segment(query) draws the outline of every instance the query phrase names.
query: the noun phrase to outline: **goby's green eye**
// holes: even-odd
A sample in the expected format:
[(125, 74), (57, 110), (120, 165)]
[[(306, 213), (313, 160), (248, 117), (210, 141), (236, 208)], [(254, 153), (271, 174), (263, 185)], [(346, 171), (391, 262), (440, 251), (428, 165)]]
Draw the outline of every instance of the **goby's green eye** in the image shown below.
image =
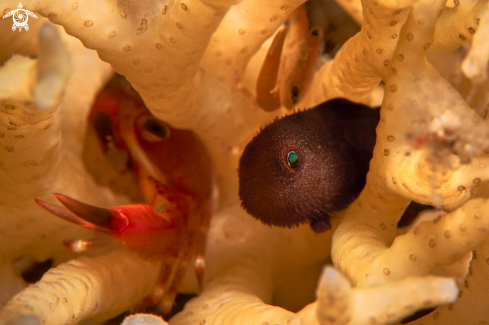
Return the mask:
[(299, 165), (299, 155), (294, 151), (289, 151), (287, 155), (287, 162), (290, 167), (295, 168)]

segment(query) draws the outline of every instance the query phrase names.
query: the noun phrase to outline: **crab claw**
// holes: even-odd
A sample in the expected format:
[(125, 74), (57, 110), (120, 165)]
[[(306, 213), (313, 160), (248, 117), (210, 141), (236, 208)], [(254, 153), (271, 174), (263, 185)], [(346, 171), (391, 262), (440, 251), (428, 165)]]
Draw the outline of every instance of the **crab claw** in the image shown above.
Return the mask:
[(144, 204), (136, 204), (106, 208), (98, 207), (86, 204), (61, 194), (53, 194), (65, 207), (59, 206), (36, 199), (37, 203), (48, 211), (65, 220), (81, 226), (85, 228), (90, 229), (108, 234), (117, 241), (124, 244), (129, 248), (148, 258), (163, 255), (168, 247), (174, 244), (178, 233), (167, 231), (176, 226), (164, 213), (156, 213), (150, 205)]
[(66, 208), (62, 206), (60, 206), (46, 202), (36, 198), (35, 200), (37, 204), (53, 214), (65, 220), (85, 228), (94, 230), (106, 233), (111, 232), (104, 228), (99, 227), (89, 222), (78, 216)]
[(96, 207), (73, 199), (61, 194), (55, 193), (54, 196), (62, 203), (64, 207), (58, 206), (36, 199), (36, 202), (45, 209), (63, 219), (89, 229), (91, 229), (103, 232), (119, 232), (128, 226), (128, 218), (117, 211), (118, 210)]

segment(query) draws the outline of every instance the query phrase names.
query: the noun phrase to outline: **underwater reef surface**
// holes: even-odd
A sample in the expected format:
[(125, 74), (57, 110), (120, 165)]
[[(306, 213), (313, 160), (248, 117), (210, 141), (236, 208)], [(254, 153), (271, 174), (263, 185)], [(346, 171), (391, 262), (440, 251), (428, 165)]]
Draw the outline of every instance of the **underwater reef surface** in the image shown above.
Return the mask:
[[(194, 261), (189, 262), (179, 292), (200, 293), (167, 322), (171, 324), (377, 324), (489, 324), (489, 313), (485, 307), (489, 292), (489, 200), (489, 123), (487, 119), (489, 43), (485, 41), (489, 24), (488, 1), (394, 0), (341, 1), (318, 1), (272, 0), (168, 0), (132, 2), (123, 0), (27, 1), (0, 0), (0, 11), (7, 17), (0, 22), (0, 229), (0, 324), (73, 324), (81, 322), (100, 323), (153, 301), (156, 315), (163, 306), (155, 289), (163, 261), (145, 258), (118, 244), (96, 245), (108, 241), (105, 236), (62, 220), (39, 207), (33, 198), (58, 205), (51, 193), (60, 193), (100, 208), (142, 203), (146, 197), (135, 163), (121, 164), (118, 150), (102, 150), (90, 128), (88, 116), (95, 98), (115, 72), (124, 76), (139, 94), (152, 115), (174, 128), (193, 131), (202, 141), (212, 161), (215, 180), (211, 221), (208, 231), (202, 292), (193, 273)], [(336, 97), (371, 106), (381, 106), (375, 145), (364, 189), (346, 209), (330, 214), (331, 230), (316, 234), (307, 223), (291, 229), (266, 226), (243, 211), (238, 194), (238, 163), (246, 144), (267, 124), (298, 109), (308, 109)], [(407, 226), (397, 227), (411, 201), (435, 207), (416, 216)], [(65, 248), (63, 241), (81, 240), (95, 245), (80, 256)], [(164, 324), (160, 316), (128, 316), (124, 324)], [(417, 320), (405, 318), (422, 309), (435, 309)], [(130, 155), (137, 162), (137, 142), (128, 143)], [(14, 22), (29, 23), (22, 31)], [(34, 18), (19, 9), (28, 10), (39, 17)]]

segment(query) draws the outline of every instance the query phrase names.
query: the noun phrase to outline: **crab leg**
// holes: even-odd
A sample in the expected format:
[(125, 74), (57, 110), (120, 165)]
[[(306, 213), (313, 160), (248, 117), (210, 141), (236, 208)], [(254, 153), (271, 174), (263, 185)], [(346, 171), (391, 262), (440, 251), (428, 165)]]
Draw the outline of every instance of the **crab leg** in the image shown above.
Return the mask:
[(296, 66), (301, 55), (302, 49), (306, 42), (306, 37), (309, 27), (309, 22), (306, 9), (304, 5), (301, 5), (292, 12), (288, 19), (289, 29), (287, 36), (285, 40), (282, 58), (282, 63), (279, 75), (279, 79), (282, 85), (287, 78), (292, 72)]
[(184, 231), (181, 235), (178, 256), (167, 256), (164, 261), (157, 286), (161, 295), (160, 299), (154, 296), (153, 301), (160, 301), (160, 307), (163, 313), (168, 313), (171, 309), (179, 286), (182, 280), (189, 262), (194, 255), (196, 259), (194, 267), (199, 285), (202, 289), (202, 283), (205, 266), (204, 258), (206, 237), (211, 215), (210, 211), (210, 207), (205, 204), (200, 213), (189, 211), (193, 208), (184, 200), (184, 195), (174, 195), (174, 190), (163, 184), (153, 181), (156, 186), (157, 193), (152, 201), (154, 206), (159, 201), (159, 197), (163, 196), (168, 201), (173, 203), (176, 209), (182, 210), (182, 216), (186, 214), (190, 218), (185, 221), (187, 224)]
[(249, 98), (254, 106), (258, 106), (256, 99), (256, 97), (243, 83), (240, 75), (238, 71), (239, 70), (235, 70), (235, 80), (237, 88), (248, 98)]
[(181, 253), (176, 257), (172, 256), (164, 258), (153, 292), (142, 300), (139, 304), (133, 306), (132, 310), (140, 310), (151, 304), (155, 304), (160, 303), (161, 309), (165, 314), (171, 311), (175, 297), (176, 296), (169, 296), (168, 294), (170, 286), (174, 284), (178, 287), (182, 279), (176, 279), (176, 273), (179, 266), (182, 261)]
[(162, 311), (166, 314), (170, 312), (173, 306), (173, 303), (176, 297), (179, 286), (185, 274), (185, 271), (190, 260), (192, 256), (191, 251), (192, 250), (187, 249), (183, 250), (180, 250), (179, 255), (176, 262), (169, 280), (166, 285), (164, 294), (160, 303), (160, 307)]
[(278, 90), (277, 79), (280, 67), (282, 52), (288, 28), (286, 25), (278, 31), (273, 40), (266, 55), (265, 59), (257, 79), (256, 94), (256, 101), (259, 106), (266, 111), (273, 111), (280, 108), (280, 94)]
[(294, 68), (288, 77), (281, 90), (282, 104), (291, 110), (302, 98), (301, 96), (307, 91), (311, 83), (317, 68), (317, 60), (320, 53), (322, 39), (323, 37), (323, 30), (319, 27), (315, 26), (310, 29), (306, 37), (306, 42), (301, 48), (301, 54)]
[(195, 262), (194, 266), (199, 286), (201, 292), (203, 288), (203, 276), (205, 269), (205, 252), (206, 246), (207, 232), (209, 227), (211, 215), (211, 211), (210, 206), (204, 208), (201, 214), (201, 218), (200, 227), (198, 230), (196, 242), (197, 242), (197, 246), (195, 256)]
[(291, 14), (288, 20), (290, 27), (290, 31), (285, 43), (285, 49), (288, 50), (295, 46), (297, 42), (298, 43), (302, 43), (304, 40), (304, 35), (306, 35), (309, 28), (309, 20), (307, 15), (307, 11), (305, 5), (301, 5), (294, 10)]
[(76, 253), (81, 253), (90, 249), (95, 248), (99, 248), (109, 246), (113, 244), (114, 242), (109, 239), (83, 239), (69, 240), (63, 241), (63, 245), (67, 247), (71, 252)]

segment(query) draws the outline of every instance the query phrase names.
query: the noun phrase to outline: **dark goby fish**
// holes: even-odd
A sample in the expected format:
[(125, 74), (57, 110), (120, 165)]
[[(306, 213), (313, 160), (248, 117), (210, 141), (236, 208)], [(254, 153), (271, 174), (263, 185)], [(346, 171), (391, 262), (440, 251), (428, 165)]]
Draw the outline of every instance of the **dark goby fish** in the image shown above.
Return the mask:
[(277, 120), (267, 126), (247, 144), (239, 163), (239, 194), (243, 208), (250, 214), (269, 226), (292, 227), (309, 222), (314, 232), (321, 232), (331, 229), (330, 212), (343, 210), (358, 196), (365, 185), (366, 178), (376, 139), (376, 127), (380, 118), (379, 109), (372, 109), (364, 105), (354, 103), (342, 98), (336, 98), (323, 103), (312, 109), (295, 113)]

